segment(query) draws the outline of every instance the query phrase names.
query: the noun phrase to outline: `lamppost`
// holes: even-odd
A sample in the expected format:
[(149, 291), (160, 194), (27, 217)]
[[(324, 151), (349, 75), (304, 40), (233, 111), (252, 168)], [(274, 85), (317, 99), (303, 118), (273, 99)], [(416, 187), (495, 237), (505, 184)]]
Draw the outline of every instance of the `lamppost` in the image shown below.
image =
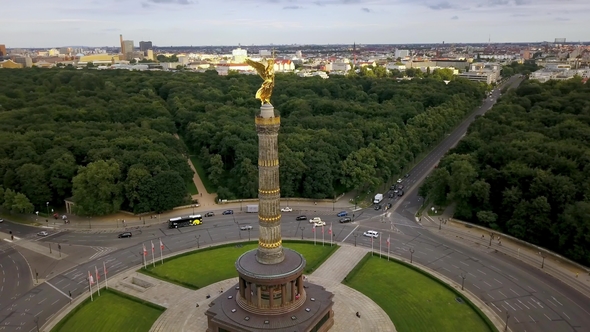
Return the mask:
[(193, 204), (192, 207), (192, 215), (196, 214), (195, 213), (195, 204)]
[(357, 244), (357, 240), (358, 234), (356, 233), (353, 234), (354, 238), (354, 245), (356, 248)]
[(443, 218), (439, 217), (439, 230), (441, 230), (442, 226), (441, 228), (442, 223), (442, 219)]
[(335, 195), (333, 195), (333, 211), (335, 211)]
[(505, 327), (504, 331), (507, 331), (508, 325), (508, 321), (510, 317), (510, 315), (506, 310), (506, 316)]
[(303, 234), (305, 227), (299, 227), (301, 231), (301, 238), (303, 241), (304, 232)]
[(49, 202), (46, 202), (47, 214), (47, 219), (49, 216), (49, 210), (48, 206)]
[(541, 252), (539, 252), (539, 254), (542, 258), (542, 262), (541, 267), (543, 270), (544, 266), (544, 260), (546, 256)]
[(248, 241), (251, 241), (250, 232), (251, 232), (251, 228), (248, 228)]
[(59, 256), (60, 258), (61, 256), (61, 246), (62, 245), (58, 244)]
[(414, 249), (410, 248), (409, 250), (411, 254), (411, 263), (413, 263), (413, 253), (415, 252)]
[(200, 235), (201, 237), (200, 233), (198, 236), (195, 236), (197, 240), (197, 248), (200, 248)]
[(466, 278), (466, 274), (465, 273), (461, 273), (460, 275), (462, 279), (462, 285), (461, 290), (465, 289), (464, 288), (464, 282)]
[(491, 246), (492, 241), (494, 237), (494, 234), (495, 233), (491, 232), (488, 234), (490, 235), (489, 246)]
[(36, 326), (37, 332), (41, 331), (39, 329), (39, 318), (40, 317), (36, 316), (35, 315), (34, 320), (36, 324)]

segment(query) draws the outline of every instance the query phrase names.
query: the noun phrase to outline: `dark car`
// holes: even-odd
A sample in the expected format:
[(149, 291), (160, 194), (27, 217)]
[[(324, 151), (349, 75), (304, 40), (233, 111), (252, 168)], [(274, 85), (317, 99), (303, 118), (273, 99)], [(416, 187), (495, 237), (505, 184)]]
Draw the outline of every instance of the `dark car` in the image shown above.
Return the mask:
[(398, 195), (399, 196), (403, 196), (404, 195), (404, 191), (402, 190), (401, 190), (397, 193)]
[(222, 215), (229, 215), (233, 214), (233, 210), (227, 210), (223, 211)]
[(389, 194), (389, 198), (394, 198), (394, 193), (392, 192), (390, 193)]
[(206, 217), (211, 217), (215, 215), (214, 212), (208, 212), (203, 215)]
[(390, 189), (391, 190), (395, 190), (396, 189), (396, 185), (395, 184), (391, 186)]
[(346, 217), (342, 218), (338, 221), (341, 223), (348, 223), (352, 221), (353, 220), (349, 217)]
[(397, 186), (397, 189), (402, 190), (400, 189), (404, 189), (404, 186), (400, 184)]
[(348, 215), (349, 214), (345, 211), (342, 211), (338, 213), (337, 216), (340, 217), (344, 217)]
[(390, 209), (392, 207), (392, 203), (388, 203), (386, 206), (386, 209)]
[(125, 233), (120, 233), (118, 236), (118, 238), (128, 238), (132, 237), (132, 233), (130, 232), (123, 232)]
[(307, 220), (307, 219), (306, 215), (301, 215), (295, 218), (297, 219), (295, 220), (299, 221), (303, 220)]
[(382, 209), (382, 205), (378, 204), (377, 206), (376, 204), (374, 209), (377, 210), (381, 210)]

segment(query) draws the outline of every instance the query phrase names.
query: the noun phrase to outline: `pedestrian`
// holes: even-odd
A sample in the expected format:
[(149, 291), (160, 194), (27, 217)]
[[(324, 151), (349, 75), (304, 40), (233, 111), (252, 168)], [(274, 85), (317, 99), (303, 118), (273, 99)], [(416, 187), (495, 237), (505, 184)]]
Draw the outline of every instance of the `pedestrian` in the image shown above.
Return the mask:
[(223, 293), (223, 287), (221, 287), (220, 292), (221, 293)]
[(200, 193), (201, 198), (202, 197), (202, 193)]
[(197, 304), (196, 302), (196, 308), (200, 307), (199, 306), (198, 302)]
[(576, 272), (576, 278), (578, 278), (578, 272)]
[(359, 312), (356, 312), (356, 316), (359, 318), (361, 318), (361, 317)]

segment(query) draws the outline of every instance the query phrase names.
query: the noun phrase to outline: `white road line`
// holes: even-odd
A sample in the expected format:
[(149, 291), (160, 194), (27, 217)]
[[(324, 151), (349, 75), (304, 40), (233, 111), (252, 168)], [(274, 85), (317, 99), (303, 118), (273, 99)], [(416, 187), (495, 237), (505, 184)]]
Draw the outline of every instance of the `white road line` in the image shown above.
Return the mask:
[(552, 296), (552, 297), (556, 302), (562, 306), (563, 306), (563, 304), (559, 302), (556, 298)]
[(504, 301), (507, 305), (515, 311), (517, 310), (511, 305), (511, 304), (506, 301)]
[(469, 272), (468, 273), (468, 274), (474, 277), (477, 277), (475, 275)]
[(502, 284), (502, 282), (495, 278), (494, 279), (495, 281), (501, 284)]
[(536, 322), (532, 316), (530, 315), (529, 316), (530, 318), (535, 324)]
[(551, 321), (551, 318), (545, 314), (544, 313), (545, 318), (546, 316), (548, 320)]
[(531, 309), (526, 305), (519, 299), (518, 302), (519, 302), (525, 307), (528, 309)]
[(41, 311), (34, 315), (34, 317), (36, 317), (42, 313), (43, 311), (42, 309)]
[(477, 271), (485, 275), (488, 275), (486, 273), (478, 269), (477, 270)]
[(491, 303), (492, 307), (493, 305), (495, 309), (496, 308), (499, 312), (502, 312), (502, 310), (501, 310), (493, 303)]
[[(58, 302), (59, 302), (59, 299), (55, 301), (51, 304), (53, 306), (54, 305)], [(69, 296), (68, 297), (69, 299)]]
[(490, 287), (492, 287), (492, 285), (485, 281), (483, 281), (484, 283)]
[(508, 276), (517, 281), (519, 280), (513, 276), (509, 274), (508, 275)]
[(568, 318), (566, 319), (571, 320), (569, 316), (564, 312), (561, 312)]
[(38, 305), (39, 305), (44, 302), (47, 298), (45, 298), (39, 302), (38, 301)]
[(459, 269), (459, 267), (453, 264), (451, 264), (452, 266), (458, 269)]
[(524, 310), (523, 309), (519, 304), (515, 302), (516, 303), (512, 303), (520, 309), (520, 310)]
[(517, 292), (510, 288), (510, 290), (518, 296), (520, 296)]
[(503, 292), (499, 291), (499, 292), (503, 297), (507, 298), (507, 297)]
[(529, 286), (527, 286), (532, 292), (536, 292), (536, 290)]
[(514, 316), (514, 319), (518, 322), (516, 323), (520, 323), (520, 322), (516, 316)]
[(65, 293), (59, 289), (57, 287), (46, 281), (45, 283), (56, 290), (57, 291), (65, 296), (66, 298), (70, 299), (70, 297)]
[(494, 300), (496, 299), (490, 294), (487, 295)]
[(556, 304), (554, 304), (551, 300), (547, 299), (548, 302), (554, 306), (556, 306)]
[(481, 290), (481, 288), (475, 284), (472, 284), (472, 285)]
[(464, 261), (460, 261), (460, 263), (465, 265), (468, 266), (470, 266), (468, 264), (463, 262)]
[(505, 311), (509, 311), (508, 310), (504, 304), (501, 304), (501, 305), (504, 309)]
[(444, 267), (441, 268), (445, 270), (447, 270), (445, 271), (451, 272), (451, 271)]
[(531, 305), (531, 307), (536, 308), (536, 306), (532, 303), (530, 302), (532, 301), (528, 301), (528, 300), (526, 301), (530, 304), (528, 305)]

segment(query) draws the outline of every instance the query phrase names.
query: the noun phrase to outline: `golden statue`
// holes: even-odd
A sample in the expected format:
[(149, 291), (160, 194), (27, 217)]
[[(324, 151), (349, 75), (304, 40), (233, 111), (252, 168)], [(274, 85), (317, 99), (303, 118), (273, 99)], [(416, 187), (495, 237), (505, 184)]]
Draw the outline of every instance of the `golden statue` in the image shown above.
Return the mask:
[(256, 70), (260, 77), (262, 77), (264, 81), (259, 89), (256, 94), (256, 99), (259, 99), (263, 104), (267, 103), (270, 104), (270, 100), (274, 86), (274, 80), (275, 76), (274, 71), (274, 59), (267, 59), (265, 64), (262, 62), (256, 62), (248, 58), (244, 61)]

